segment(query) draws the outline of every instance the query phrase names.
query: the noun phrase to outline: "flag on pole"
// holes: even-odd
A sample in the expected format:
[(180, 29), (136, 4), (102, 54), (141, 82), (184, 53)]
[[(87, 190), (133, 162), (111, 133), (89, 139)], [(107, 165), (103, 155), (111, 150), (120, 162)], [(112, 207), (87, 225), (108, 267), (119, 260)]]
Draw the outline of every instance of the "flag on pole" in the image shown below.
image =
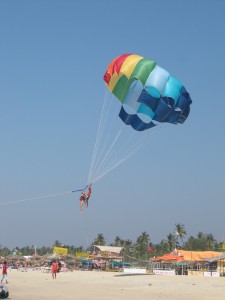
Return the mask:
[(147, 252), (154, 252), (154, 248), (150, 247), (148, 247), (147, 250)]

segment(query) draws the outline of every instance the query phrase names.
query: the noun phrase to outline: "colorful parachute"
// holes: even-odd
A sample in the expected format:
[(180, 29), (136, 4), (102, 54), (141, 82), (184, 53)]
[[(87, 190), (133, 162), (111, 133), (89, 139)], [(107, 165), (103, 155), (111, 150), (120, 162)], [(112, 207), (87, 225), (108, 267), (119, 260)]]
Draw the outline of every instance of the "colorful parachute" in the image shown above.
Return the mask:
[(125, 124), (130, 125), (137, 131), (142, 131), (155, 126), (159, 123), (166, 122), (174, 124), (183, 123), (189, 115), (190, 109), (190, 105), (192, 101), (184, 86), (178, 80), (173, 77), (165, 70), (160, 67), (153, 61), (138, 55), (132, 54), (125, 54), (116, 58), (110, 63), (104, 76), (104, 80), (106, 83), (109, 90), (121, 101), (122, 105), (119, 116)]

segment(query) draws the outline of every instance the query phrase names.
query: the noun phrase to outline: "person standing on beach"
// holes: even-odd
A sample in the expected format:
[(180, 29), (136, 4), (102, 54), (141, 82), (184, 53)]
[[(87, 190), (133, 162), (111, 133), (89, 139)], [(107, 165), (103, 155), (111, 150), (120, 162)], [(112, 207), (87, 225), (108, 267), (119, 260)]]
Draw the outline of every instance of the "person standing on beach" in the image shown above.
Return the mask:
[(7, 270), (7, 263), (8, 262), (4, 261), (2, 269), (2, 275), (1, 284), (4, 279), (6, 280), (6, 283), (8, 283)]
[(53, 279), (56, 279), (56, 275), (58, 270), (58, 266), (59, 267), (57, 262), (55, 259), (52, 263), (51, 267), (52, 271), (52, 275)]

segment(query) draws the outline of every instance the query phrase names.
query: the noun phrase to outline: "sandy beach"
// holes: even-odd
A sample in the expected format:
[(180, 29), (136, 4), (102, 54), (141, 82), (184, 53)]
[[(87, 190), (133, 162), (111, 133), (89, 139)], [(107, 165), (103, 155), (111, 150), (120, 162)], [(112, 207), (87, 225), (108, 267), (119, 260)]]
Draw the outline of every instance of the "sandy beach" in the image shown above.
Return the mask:
[(10, 294), (9, 299), (28, 300), (46, 299), (50, 300), (55, 299), (75, 299), (84, 300), (88, 299), (97, 300), (106, 300), (123, 299), (128, 300), (144, 298), (154, 300), (162, 299), (173, 300), (179, 299), (186, 300), (222, 300), (225, 296), (225, 277), (181, 276), (137, 275), (123, 275), (123, 273), (92, 271), (79, 271), (59, 273), (56, 280), (53, 280), (50, 273), (44, 273), (39, 270), (23, 272), (14, 270), (8, 272), (9, 282), (8, 286)]

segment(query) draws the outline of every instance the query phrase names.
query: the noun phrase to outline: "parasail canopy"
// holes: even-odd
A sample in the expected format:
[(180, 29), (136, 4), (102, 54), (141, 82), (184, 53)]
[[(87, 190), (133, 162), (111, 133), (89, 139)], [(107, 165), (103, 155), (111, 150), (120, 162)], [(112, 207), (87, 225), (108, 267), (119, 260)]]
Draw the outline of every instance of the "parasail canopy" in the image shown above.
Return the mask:
[(142, 131), (153, 127), (160, 123), (164, 123), (165, 122), (174, 124), (183, 123), (187, 118), (189, 114), (192, 101), (189, 94), (181, 82), (172, 76), (165, 70), (157, 65), (156, 62), (138, 55), (132, 54), (124, 54), (114, 59), (111, 63), (110, 63), (104, 76), (104, 80), (109, 90), (120, 100), (122, 105), (119, 116), (124, 123), (131, 126), (138, 131)]

